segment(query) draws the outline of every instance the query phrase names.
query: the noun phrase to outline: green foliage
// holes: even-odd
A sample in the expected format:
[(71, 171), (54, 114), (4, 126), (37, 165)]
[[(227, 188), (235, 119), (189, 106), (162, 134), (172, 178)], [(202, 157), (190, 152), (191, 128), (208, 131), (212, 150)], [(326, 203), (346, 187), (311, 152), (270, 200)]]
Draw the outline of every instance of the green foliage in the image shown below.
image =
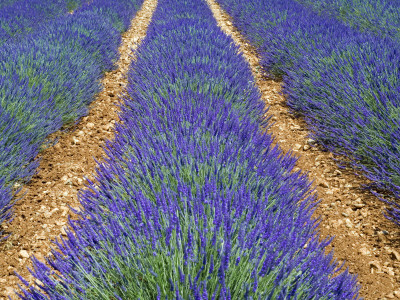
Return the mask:
[(80, 0), (66, 0), (67, 6), (68, 11), (71, 12), (75, 10), (81, 5)]

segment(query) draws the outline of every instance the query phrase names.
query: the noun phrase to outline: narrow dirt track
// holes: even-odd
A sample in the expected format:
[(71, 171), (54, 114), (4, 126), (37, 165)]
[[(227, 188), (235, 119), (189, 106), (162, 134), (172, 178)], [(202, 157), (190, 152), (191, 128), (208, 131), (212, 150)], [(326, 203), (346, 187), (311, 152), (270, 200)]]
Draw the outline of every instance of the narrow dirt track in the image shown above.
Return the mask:
[(335, 258), (340, 261), (344, 260), (351, 273), (358, 274), (358, 279), (362, 287), (359, 295), (367, 300), (388, 299), (400, 299), (400, 229), (385, 218), (382, 213), (385, 209), (385, 205), (375, 197), (360, 187), (367, 182), (363, 177), (357, 176), (350, 170), (339, 169), (336, 165), (331, 154), (323, 150), (306, 137), (308, 133), (306, 123), (300, 118), (295, 118), (287, 106), (285, 97), (281, 95), (282, 83), (267, 78), (260, 73), (259, 59), (255, 50), (233, 25), (230, 16), (224, 12), (214, 0), (207, 0), (219, 25), (226, 34), (232, 36), (245, 58), (249, 63), (263, 99), (269, 108), (269, 114), (273, 115), (272, 120), (275, 124), (269, 129), (285, 153), (293, 149), (295, 155), (300, 156), (296, 166), (309, 174), (309, 178), (314, 181), (314, 186), (321, 202), (314, 216), (321, 219), (320, 230), (322, 237), (335, 236), (330, 248), (334, 250)]
[(58, 143), (40, 154), (41, 161), (38, 173), (23, 189), (20, 195), (25, 194), (21, 200), (15, 205), (15, 219), (4, 228), (12, 235), (0, 247), (0, 299), (4, 299), (13, 294), (20, 280), (14, 275), (15, 271), (31, 281), (33, 280), (26, 267), (31, 267), (30, 255), (34, 255), (41, 260), (50, 252), (51, 241), (61, 234), (65, 235), (64, 227), (67, 223), (68, 215), (74, 216), (68, 207), (79, 208), (78, 193), (85, 185), (85, 176), (91, 178), (95, 171), (96, 164), (95, 160), (101, 160), (103, 153), (102, 147), (105, 140), (113, 139), (113, 128), (118, 119), (118, 107), (119, 97), (123, 92), (127, 82), (125, 76), (133, 58), (131, 49), (136, 49), (144, 37), (158, 0), (146, 0), (140, 10), (132, 21), (129, 30), (123, 34), (122, 43), (119, 49), (120, 55), (116, 70), (106, 73), (102, 81), (103, 88), (91, 105), (89, 114), (85, 117), (73, 128), (67, 132), (57, 132), (50, 137), (59, 139)]

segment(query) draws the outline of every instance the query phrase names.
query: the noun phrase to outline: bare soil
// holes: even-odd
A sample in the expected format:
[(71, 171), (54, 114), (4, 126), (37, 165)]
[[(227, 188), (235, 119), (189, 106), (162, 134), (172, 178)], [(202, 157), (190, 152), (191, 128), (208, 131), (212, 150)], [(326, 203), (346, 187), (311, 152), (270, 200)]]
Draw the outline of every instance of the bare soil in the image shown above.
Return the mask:
[(44, 261), (43, 257), (49, 254), (52, 240), (61, 235), (65, 235), (65, 227), (69, 216), (75, 217), (68, 207), (79, 209), (78, 193), (84, 186), (86, 182), (86, 177), (92, 178), (98, 161), (102, 159), (104, 142), (113, 138), (113, 131), (114, 125), (118, 120), (118, 109), (117, 105), (127, 83), (125, 75), (134, 56), (131, 49), (136, 49), (146, 34), (147, 29), (158, 0), (146, 0), (132, 21), (129, 30), (123, 34), (122, 43), (119, 49), (120, 55), (116, 70), (106, 73), (102, 81), (103, 88), (91, 105), (89, 114), (81, 119), (77, 125), (68, 130), (55, 133), (49, 138), (53, 139), (58, 138), (58, 143), (39, 154), (40, 164), (38, 172), (22, 190), (18, 196), (23, 198), (15, 205), (15, 217), (13, 221), (3, 227), (12, 235), (4, 242), (0, 244), (0, 299), (4, 299), (8, 296), (14, 295), (13, 291), (18, 289), (17, 284), (21, 282), (13, 273), (17, 272), (32, 283), (33, 279), (26, 267), (33, 268), (29, 256), (34, 255), (40, 260)]
[(326, 151), (309, 139), (307, 126), (302, 118), (296, 118), (287, 106), (285, 97), (281, 94), (282, 90), (282, 82), (272, 80), (264, 76), (260, 71), (259, 58), (256, 51), (232, 24), (230, 16), (213, 0), (207, 0), (219, 25), (225, 33), (233, 37), (235, 43), (240, 46), (240, 51), (248, 62), (253, 72), (256, 84), (259, 88), (263, 99), (269, 108), (269, 114), (273, 115), (272, 119), (274, 123), (269, 131), (284, 152), (292, 151), (298, 158), (297, 167), (308, 174), (310, 179), (314, 181), (314, 186), (321, 202), (314, 215), (321, 220), (319, 228), (322, 237), (335, 236), (328, 250), (334, 250), (335, 258), (340, 261), (346, 261), (345, 265), (351, 273), (358, 274), (358, 280), (361, 285), (360, 296), (367, 300), (386, 299), (400, 299), (400, 232), (398, 227), (383, 216), (386, 206), (372, 194), (362, 189), (362, 185), (368, 182), (364, 177), (355, 175), (354, 171), (350, 169), (340, 169), (336, 164), (331, 153)]

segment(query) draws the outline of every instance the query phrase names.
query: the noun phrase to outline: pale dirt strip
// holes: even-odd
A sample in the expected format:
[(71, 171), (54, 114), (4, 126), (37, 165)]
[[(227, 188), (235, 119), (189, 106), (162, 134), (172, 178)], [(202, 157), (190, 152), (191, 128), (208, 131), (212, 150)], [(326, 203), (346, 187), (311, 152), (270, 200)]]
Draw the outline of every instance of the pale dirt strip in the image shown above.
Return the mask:
[(275, 124), (269, 129), (284, 152), (292, 151), (300, 157), (296, 166), (309, 174), (310, 179), (314, 181), (318, 196), (321, 200), (321, 204), (314, 215), (321, 218), (320, 233), (325, 237), (329, 235), (335, 237), (331, 245), (338, 260), (344, 260), (351, 273), (357, 274), (362, 287), (360, 294), (367, 300), (386, 299), (400, 299), (400, 229), (383, 217), (382, 213), (386, 206), (369, 193), (360, 189), (361, 185), (366, 182), (364, 178), (354, 175), (352, 171), (339, 169), (335, 164), (330, 153), (322, 151), (319, 147), (312, 147), (313, 141), (307, 138), (307, 128), (305, 122), (300, 118), (294, 118), (287, 107), (285, 97), (281, 95), (282, 83), (265, 78), (260, 72), (259, 59), (255, 50), (238, 31), (232, 24), (232, 20), (220, 7), (214, 0), (207, 0), (219, 25), (226, 34), (232, 37), (250, 66), (254, 75), (256, 84), (259, 88), (266, 105), (270, 107), (269, 114), (273, 115), (272, 120)]
[(6, 241), (0, 245), (0, 299), (5, 299), (10, 295), (14, 295), (14, 291), (20, 281), (14, 274), (14, 270), (26, 278), (33, 279), (27, 271), (27, 267), (33, 268), (29, 256), (34, 255), (43, 261), (43, 257), (49, 254), (52, 241), (61, 234), (65, 235), (64, 227), (66, 226), (68, 215), (73, 216), (67, 205), (78, 209), (79, 205), (77, 194), (84, 186), (86, 177), (93, 178), (96, 166), (95, 160), (101, 160), (103, 153), (102, 147), (105, 141), (113, 138), (114, 134), (113, 130), (115, 122), (118, 122), (118, 109), (117, 105), (127, 83), (126, 76), (130, 63), (134, 58), (131, 49), (137, 49), (143, 39), (157, 4), (157, 0), (146, 0), (132, 21), (129, 30), (123, 34), (122, 43), (119, 49), (120, 55), (116, 70), (106, 73), (102, 81), (103, 89), (91, 105), (89, 114), (85, 117), (71, 130), (67, 132), (56, 132), (51, 138), (59, 137), (59, 141), (55, 146), (43, 151), (40, 155), (41, 162), (38, 173), (22, 191), (25, 195), (15, 206), (15, 217), (12, 223), (5, 226), (6, 231), (12, 234)]

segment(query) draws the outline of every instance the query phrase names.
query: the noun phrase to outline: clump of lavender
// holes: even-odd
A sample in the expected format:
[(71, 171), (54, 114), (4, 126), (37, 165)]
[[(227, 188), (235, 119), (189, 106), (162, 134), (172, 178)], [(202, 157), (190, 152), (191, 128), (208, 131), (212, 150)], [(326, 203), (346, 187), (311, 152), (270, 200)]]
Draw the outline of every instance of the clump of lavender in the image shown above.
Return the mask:
[(58, 17), (65, 15), (68, 11), (66, 1), (36, 0), (23, 1), (19, 0), (20, 1), (3, 1), (0, 4), (0, 44), (1, 46), (12, 41), (19, 40), (25, 35), (33, 32), (37, 30), (42, 26)]
[(399, 39), (400, 17), (400, 7), (398, 2), (382, 0), (381, 1), (365, 0), (361, 1), (347, 0), (332, 1), (320, 0), (316, 1), (304, 0), (297, 0), (297, 2), (307, 5), (315, 11), (319, 13), (323, 13), (331, 15), (345, 23), (361, 31), (367, 31), (372, 32), (378, 35), (384, 35), (392, 38)]

